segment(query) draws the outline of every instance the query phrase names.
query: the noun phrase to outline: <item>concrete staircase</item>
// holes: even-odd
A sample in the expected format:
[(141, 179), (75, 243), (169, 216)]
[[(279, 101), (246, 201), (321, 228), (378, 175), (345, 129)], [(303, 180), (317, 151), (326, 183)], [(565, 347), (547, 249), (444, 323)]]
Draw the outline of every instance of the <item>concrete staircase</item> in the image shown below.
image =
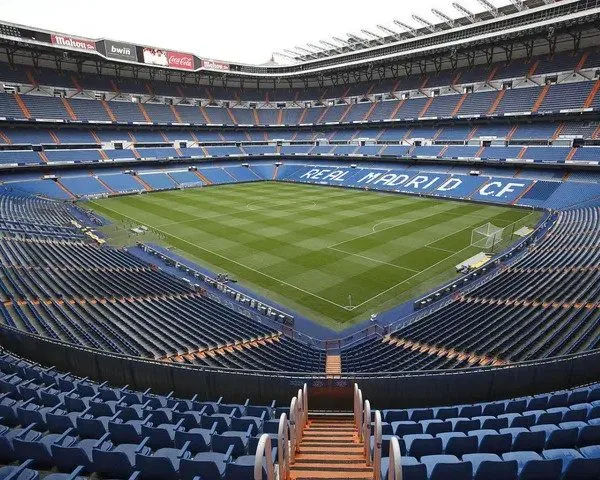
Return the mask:
[(352, 416), (322, 415), (309, 415), (294, 461), (290, 466), (289, 480), (330, 479), (350, 479), (373, 480), (373, 468), (367, 465), (366, 457)]

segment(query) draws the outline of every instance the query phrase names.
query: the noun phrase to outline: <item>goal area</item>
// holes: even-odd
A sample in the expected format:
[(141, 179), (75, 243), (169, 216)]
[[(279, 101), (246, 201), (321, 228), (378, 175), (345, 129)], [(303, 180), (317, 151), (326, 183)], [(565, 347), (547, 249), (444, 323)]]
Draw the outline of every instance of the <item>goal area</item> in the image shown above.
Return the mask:
[(471, 239), (471, 246), (486, 249), (492, 248), (493, 247), (502, 241), (504, 228), (496, 226), (488, 222), (488, 223), (475, 228), (472, 230)]

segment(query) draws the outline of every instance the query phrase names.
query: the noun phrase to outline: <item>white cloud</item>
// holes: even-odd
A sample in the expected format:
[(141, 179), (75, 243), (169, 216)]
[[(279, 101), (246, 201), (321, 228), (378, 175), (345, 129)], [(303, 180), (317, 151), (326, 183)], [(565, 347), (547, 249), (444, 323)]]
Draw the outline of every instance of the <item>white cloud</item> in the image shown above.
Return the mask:
[[(203, 0), (172, 0), (168, 1), (120, 0), (82, 1), (79, 5), (71, 0), (1, 0), (2, 20), (92, 38), (103, 37), (160, 47), (187, 51), (205, 57), (250, 63), (262, 63), (268, 61), (273, 51), (289, 48), (351, 32), (359, 34), (362, 27), (376, 32), (377, 23), (393, 28), (392, 19), (397, 18), (409, 24), (417, 25), (410, 17), (414, 13), (433, 22), (437, 19), (429, 10), (436, 7), (452, 17), (460, 16), (447, 0), (421, 0), (417, 3), (385, 0), (310, 0), (293, 1), (287, 0)], [(481, 11), (481, 5), (475, 0), (461, 0), (460, 3), (474, 12)], [(508, 4), (509, 0), (491, 0), (497, 6)]]

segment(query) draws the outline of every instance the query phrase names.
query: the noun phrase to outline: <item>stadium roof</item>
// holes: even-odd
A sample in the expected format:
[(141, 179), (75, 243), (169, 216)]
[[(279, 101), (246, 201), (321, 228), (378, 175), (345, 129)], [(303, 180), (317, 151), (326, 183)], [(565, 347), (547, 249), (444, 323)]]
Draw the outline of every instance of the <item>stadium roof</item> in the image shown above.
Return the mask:
[(453, 3), (455, 10), (465, 15), (454, 18), (439, 9), (433, 13), (440, 19), (436, 24), (420, 16), (414, 16), (413, 25), (420, 22), (421, 28), (411, 28), (402, 33), (382, 25), (382, 36), (365, 29), (362, 35), (351, 33), (346, 41), (338, 40), (337, 47), (311, 52), (306, 48), (288, 56), (293, 63), (284, 66), (278, 61), (281, 56), (261, 65), (237, 63), (201, 57), (186, 51), (103, 38), (83, 37), (0, 22), (0, 48), (4, 45), (9, 63), (14, 55), (29, 56), (34, 63), (42, 56), (54, 57), (55, 62), (76, 64), (79, 69), (83, 64), (94, 65), (96, 70), (108, 67), (123, 73), (129, 70), (134, 77), (144, 70), (152, 79), (157, 74), (168, 77), (176, 73), (182, 79), (194, 75), (197, 83), (201, 74), (209, 81), (219, 79), (225, 83), (233, 78), (240, 82), (323, 81), (350, 83), (350, 76), (371, 80), (372, 70), (381, 70), (376, 74), (381, 78), (391, 74), (396, 77), (399, 68), (417, 63), (421, 69), (433, 64), (438, 71), (443, 61), (452, 63), (447, 68), (455, 68), (458, 57), (467, 57), (471, 66), (474, 52), (491, 57), (487, 50), (506, 48), (511, 44), (527, 45), (535, 37), (538, 41), (550, 42), (550, 54), (555, 53), (556, 37), (580, 35), (573, 32), (594, 28), (600, 15), (600, 0), (511, 0), (510, 4), (498, 8), (488, 0), (475, 0), (488, 7), (486, 11), (474, 13), (464, 7), (464, 0)]

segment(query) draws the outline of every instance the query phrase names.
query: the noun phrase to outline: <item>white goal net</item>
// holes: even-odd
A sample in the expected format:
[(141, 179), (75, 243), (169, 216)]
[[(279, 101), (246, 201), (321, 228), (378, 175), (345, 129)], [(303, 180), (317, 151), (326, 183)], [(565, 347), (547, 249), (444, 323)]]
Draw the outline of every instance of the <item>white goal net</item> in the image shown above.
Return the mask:
[(472, 230), (471, 241), (471, 246), (487, 249), (493, 247), (502, 241), (502, 238), (504, 229), (496, 226), (491, 223), (487, 223)]

